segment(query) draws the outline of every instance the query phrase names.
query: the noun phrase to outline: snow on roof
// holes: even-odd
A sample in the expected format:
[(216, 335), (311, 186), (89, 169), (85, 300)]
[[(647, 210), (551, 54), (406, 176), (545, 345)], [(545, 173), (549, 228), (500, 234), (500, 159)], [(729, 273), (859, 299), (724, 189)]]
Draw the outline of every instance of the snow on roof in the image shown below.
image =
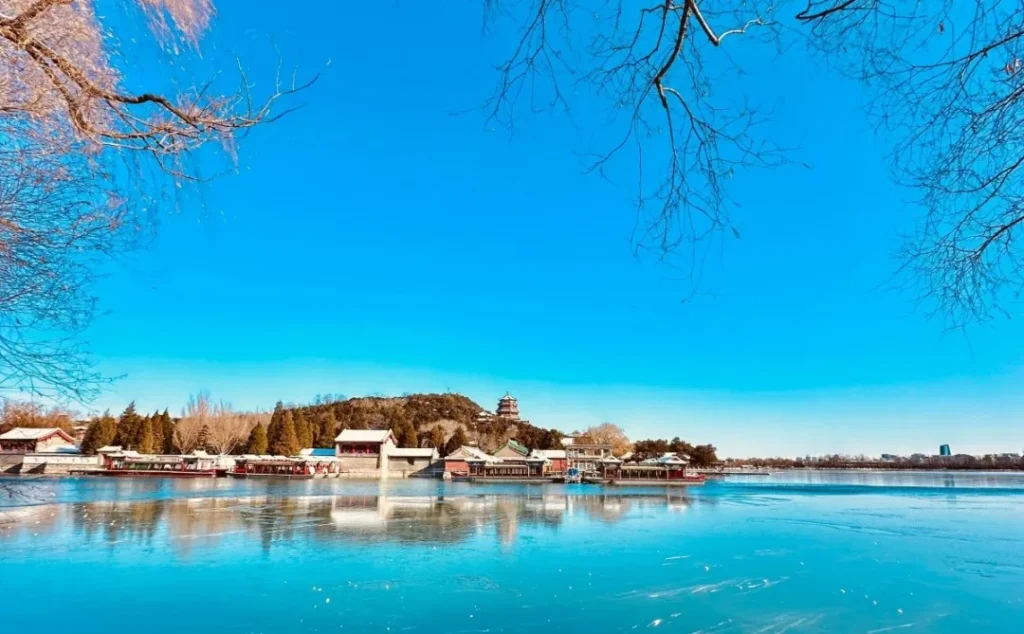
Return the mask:
[(566, 459), (566, 451), (563, 449), (534, 449), (531, 455), (549, 460), (558, 459)]
[(359, 430), (345, 429), (335, 438), (335, 442), (368, 442), (383, 443), (390, 435), (394, 441), (390, 430)]
[(465, 459), (477, 461), (494, 462), (502, 462), (501, 458), (490, 455), (476, 447), (464, 445), (445, 458), (447, 459)]
[(122, 451), (122, 446), (118, 445), (117, 446), (113, 445), (107, 445), (98, 449), (97, 452), (98, 454), (111, 453), (116, 453)]
[(57, 433), (69, 442), (74, 442), (74, 439), (61, 429), (57, 428), (14, 428), (3, 434), (0, 434), (0, 440), (42, 440)]
[(387, 454), (391, 457), (422, 458), (428, 458), (433, 459), (439, 456), (435, 448), (391, 448)]
[(677, 456), (676, 454), (666, 453), (657, 458), (649, 458), (644, 460), (639, 464), (646, 465), (686, 465), (690, 460)]

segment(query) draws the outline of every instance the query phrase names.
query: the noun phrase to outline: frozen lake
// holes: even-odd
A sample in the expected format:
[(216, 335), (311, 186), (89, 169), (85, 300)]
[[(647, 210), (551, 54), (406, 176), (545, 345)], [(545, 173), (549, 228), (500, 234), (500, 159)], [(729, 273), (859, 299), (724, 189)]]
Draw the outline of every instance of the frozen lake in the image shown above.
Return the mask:
[(765, 477), (738, 477), (687, 490), (604, 488), (589, 486), (490, 486), (423, 481), (357, 482), (347, 481), (275, 482), (102, 479), (2, 480), (0, 496), (0, 596), (4, 597), (3, 631), (21, 632), (272, 633), (303, 632), (626, 632), (645, 629), (693, 634), (812, 632), (1015, 632), (1024, 624), (1024, 474), (792, 472)]

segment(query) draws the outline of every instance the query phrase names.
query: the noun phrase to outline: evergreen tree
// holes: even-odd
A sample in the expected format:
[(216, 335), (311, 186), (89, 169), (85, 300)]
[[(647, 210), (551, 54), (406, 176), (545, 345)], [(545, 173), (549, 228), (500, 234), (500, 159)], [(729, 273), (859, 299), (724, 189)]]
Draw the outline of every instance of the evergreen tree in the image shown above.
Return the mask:
[(274, 455), (291, 456), (297, 455), (300, 449), (295, 427), (294, 418), (291, 411), (284, 411), (281, 417), (276, 438), (269, 438), (269, 452)]
[(164, 411), (160, 416), (161, 437), (163, 442), (162, 453), (167, 454), (174, 454), (176, 451), (176, 447), (174, 435), (174, 424), (166, 407)]
[(195, 450), (207, 450), (208, 441), (209, 435), (209, 429), (208, 425), (203, 425), (198, 436), (196, 445)]
[(419, 447), (419, 436), (416, 428), (412, 421), (407, 421), (405, 428), (405, 442), (404, 447), (416, 448)]
[(251, 454), (262, 455), (268, 453), (268, 439), (266, 430), (263, 425), (258, 423), (250, 433), (246, 447), (246, 453)]
[(149, 418), (151, 422), (150, 426), (152, 437), (151, 449), (153, 453), (163, 453), (164, 444), (163, 435), (163, 428), (161, 414), (157, 409)]
[(364, 430), (369, 429), (368, 422), (362, 417), (357, 417), (352, 420), (347, 426), (343, 426), (343, 428), (351, 429), (356, 430)]
[(272, 448), (279, 444), (282, 429), (282, 425), (284, 414), (284, 408), (282, 402), (278, 401), (275, 406), (275, 408), (267, 428), (268, 444)]
[(315, 436), (315, 447), (322, 448), (330, 448), (334, 446), (334, 439), (337, 435), (335, 430), (337, 425), (333, 412), (329, 411), (320, 415)]
[(132, 401), (119, 418), (117, 425), (117, 433), (114, 443), (126, 449), (136, 449), (141, 431), (142, 420), (136, 411), (134, 401)]
[(453, 453), (464, 445), (466, 445), (468, 441), (464, 428), (460, 425), (458, 426), (445, 446), (444, 455), (449, 455)]
[(443, 428), (439, 425), (432, 428), (429, 441), (429, 446), (435, 448), (440, 452), (444, 452), (445, 446), (445, 436)]
[(141, 453), (151, 454), (156, 452), (154, 440), (153, 419), (147, 416), (141, 423), (137, 441), (137, 450)]
[(307, 421), (303, 412), (301, 409), (296, 409), (293, 418), (294, 418), (295, 430), (300, 449), (313, 448), (314, 435), (312, 425)]
[(90, 422), (81, 446), (82, 453), (89, 455), (94, 455), (99, 448), (109, 445), (114, 441), (117, 433), (117, 422), (110, 414), (108, 409), (100, 418), (95, 418)]

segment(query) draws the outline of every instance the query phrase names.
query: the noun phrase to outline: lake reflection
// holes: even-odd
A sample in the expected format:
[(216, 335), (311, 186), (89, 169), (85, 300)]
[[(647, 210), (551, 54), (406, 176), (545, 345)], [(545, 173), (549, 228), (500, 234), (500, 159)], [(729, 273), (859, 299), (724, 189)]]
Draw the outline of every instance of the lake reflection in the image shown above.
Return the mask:
[(650, 510), (684, 510), (694, 502), (684, 489), (653, 493), (590, 495), (543, 494), (539, 495), (510, 495), (402, 496), (374, 495), (220, 497), (96, 502), (66, 505), (37, 505), (12, 509), (3, 514), (7, 524), (0, 532), (0, 539), (10, 540), (29, 532), (35, 537), (60, 534), (79, 543), (117, 545), (150, 544), (158, 534), (184, 555), (197, 546), (212, 547), (229, 537), (257, 538), (265, 550), (300, 537), (325, 541), (436, 543), (453, 543), (491, 532), (502, 545), (513, 545), (521, 527), (546, 527), (556, 531), (569, 517), (582, 516), (591, 521), (616, 522), (630, 514)]
[[(356, 482), (151, 481), (96, 478), (18, 480), (14, 497), (0, 501), (0, 594), (6, 601), (0, 627), (4, 631), (100, 634), (132, 624), (150, 634), (178, 634), (184, 630), (221, 634), (349, 632), (444, 634), (455, 632), (521, 633), (556, 630), (568, 633), (656, 631), (689, 634), (928, 632), (946, 634), (1019, 631), (1024, 618), (1024, 485), (1016, 474), (793, 473), (761, 478), (735, 478), (692, 489), (614, 488), (583, 486), (474, 485), (433, 481)], [(60, 597), (60, 609), (46, 609), (46, 597)]]

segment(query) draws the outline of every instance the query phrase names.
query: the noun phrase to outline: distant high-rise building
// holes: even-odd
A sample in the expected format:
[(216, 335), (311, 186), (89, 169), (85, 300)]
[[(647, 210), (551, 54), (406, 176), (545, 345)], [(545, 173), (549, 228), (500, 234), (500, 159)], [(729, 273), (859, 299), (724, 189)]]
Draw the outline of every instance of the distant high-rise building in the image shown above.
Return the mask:
[(941, 444), (939, 450), (939, 456), (952, 456), (949, 444)]

